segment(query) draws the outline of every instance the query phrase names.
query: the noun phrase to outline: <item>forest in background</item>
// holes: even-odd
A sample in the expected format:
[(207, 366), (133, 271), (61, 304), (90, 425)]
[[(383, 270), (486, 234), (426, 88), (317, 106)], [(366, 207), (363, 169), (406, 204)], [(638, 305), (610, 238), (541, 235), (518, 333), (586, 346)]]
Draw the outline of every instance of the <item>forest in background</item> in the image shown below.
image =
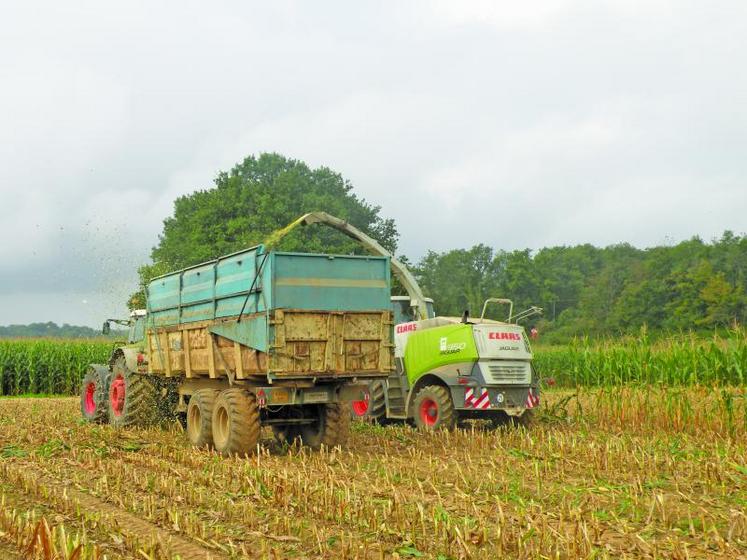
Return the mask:
[[(82, 339), (99, 338), (103, 336), (100, 329), (96, 329), (86, 326), (71, 325), (66, 323), (60, 326), (54, 322), (44, 322), (46, 323), (15, 324), (4, 326), (0, 326), (0, 338), (51, 338)], [(126, 331), (113, 329), (110, 335), (111, 338), (126, 336)]]
[(707, 242), (696, 237), (673, 245), (639, 249), (625, 243), (598, 249), (590, 244), (529, 250), (503, 251), (480, 244), (471, 248), (428, 253), (412, 267), (424, 292), (435, 299), (437, 314), (460, 315), (467, 308), (474, 315), (480, 313), (482, 303), (488, 296), (511, 298), (519, 310), (533, 305), (544, 308), (544, 317), (532, 320), (547, 341), (563, 341), (576, 336), (610, 336), (635, 333), (645, 326), (649, 331), (702, 331), (744, 324), (747, 313), (747, 238), (727, 231), (719, 239)]

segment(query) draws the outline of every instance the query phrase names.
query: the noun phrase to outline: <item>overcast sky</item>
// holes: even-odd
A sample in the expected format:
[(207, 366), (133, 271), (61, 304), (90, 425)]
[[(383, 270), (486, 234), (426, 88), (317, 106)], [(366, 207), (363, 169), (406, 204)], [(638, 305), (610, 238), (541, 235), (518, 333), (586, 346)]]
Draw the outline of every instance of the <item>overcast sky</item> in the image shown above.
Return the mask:
[(747, 228), (747, 1), (594, 0), (367, 2), (70, 2), (4, 2), (0, 22), (0, 324), (46, 321), (99, 325), (104, 317), (123, 315), (125, 297), (137, 287), (136, 268), (145, 262), (176, 196), (210, 186), (215, 175), (248, 155), (270, 150), (337, 170), (353, 183), (358, 193), (398, 222), (402, 252), (416, 259), (428, 249), (442, 250), (482, 243), (505, 249), (588, 242), (600, 245), (626, 241), (641, 247), (674, 242), (697, 234), (709, 240), (728, 228), (742, 234)]

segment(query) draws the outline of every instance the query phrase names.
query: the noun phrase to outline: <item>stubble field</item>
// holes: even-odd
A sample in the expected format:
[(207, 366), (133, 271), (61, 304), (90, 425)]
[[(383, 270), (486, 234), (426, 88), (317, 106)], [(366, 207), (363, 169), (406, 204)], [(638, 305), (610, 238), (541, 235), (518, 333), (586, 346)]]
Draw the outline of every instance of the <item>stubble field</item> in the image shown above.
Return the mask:
[(744, 389), (708, 389), (697, 386), (684, 389), (624, 388), (547, 392), (542, 413), (532, 428), (489, 431), (479, 424), (452, 433), (420, 434), (409, 427), (356, 424), (347, 449), (316, 452), (280, 446), (266, 433), (261, 453), (252, 457), (227, 459), (190, 448), (179, 428), (117, 431), (108, 426), (81, 424), (76, 398), (0, 399), (0, 557), (5, 558), (302, 558), (700, 558), (747, 558), (747, 424)]

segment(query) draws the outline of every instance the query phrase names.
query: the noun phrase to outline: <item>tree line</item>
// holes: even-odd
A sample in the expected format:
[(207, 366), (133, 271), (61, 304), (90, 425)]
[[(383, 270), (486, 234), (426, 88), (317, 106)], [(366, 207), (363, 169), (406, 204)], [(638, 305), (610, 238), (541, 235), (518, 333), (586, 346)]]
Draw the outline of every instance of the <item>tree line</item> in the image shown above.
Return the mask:
[[(84, 339), (101, 337), (102, 335), (100, 330), (84, 326), (71, 325), (66, 323), (59, 325), (54, 322), (46, 322), (42, 323), (20, 324), (14, 324), (6, 326), (0, 326), (0, 338), (56, 338), (75, 339), (79, 338)], [(113, 330), (110, 337), (121, 337), (126, 335), (126, 331), (118, 330)]]
[(645, 326), (650, 329), (673, 331), (710, 329), (744, 323), (747, 318), (747, 238), (727, 231), (719, 239), (709, 242), (696, 237), (673, 245), (640, 249), (625, 243), (601, 248), (589, 244), (544, 248), (537, 251), (525, 250), (508, 251), (496, 250), (482, 244), (466, 249), (427, 253), (413, 268), (424, 291), (436, 300), (438, 314), (459, 315), (466, 309), (478, 314), (485, 298), (495, 296), (511, 298), (519, 309), (534, 305), (544, 308), (544, 317), (531, 320), (533, 325), (557, 339), (581, 335), (610, 335), (636, 332)]
[[(695, 238), (674, 245), (640, 249), (625, 243), (601, 248), (587, 244), (581, 245), (507, 251), (481, 244), (471, 248), (437, 252), (429, 251), (420, 259), (407, 259), (426, 294), (434, 298), (437, 312), (443, 315), (461, 315), (465, 308), (478, 315), (485, 297), (510, 297), (519, 309), (536, 305), (544, 308), (544, 317), (532, 319), (531, 325), (557, 338), (585, 335), (628, 333), (646, 326), (652, 329), (685, 330), (713, 328), (744, 321), (747, 310), (747, 238), (727, 231), (720, 239), (708, 242)], [(213, 186), (178, 198), (147, 264), (140, 268), (141, 288), (129, 301), (130, 308), (144, 307), (143, 285), (156, 275), (199, 263), (260, 243), (304, 213), (321, 209), (346, 220), (377, 240), (389, 250), (396, 253), (399, 237), (395, 222), (381, 216), (381, 208), (357, 196), (350, 182), (328, 167), (313, 169), (303, 162), (270, 152), (248, 157), (228, 171), (219, 173)], [(317, 225), (294, 230), (277, 245), (278, 250), (361, 254), (362, 248), (339, 232)]]

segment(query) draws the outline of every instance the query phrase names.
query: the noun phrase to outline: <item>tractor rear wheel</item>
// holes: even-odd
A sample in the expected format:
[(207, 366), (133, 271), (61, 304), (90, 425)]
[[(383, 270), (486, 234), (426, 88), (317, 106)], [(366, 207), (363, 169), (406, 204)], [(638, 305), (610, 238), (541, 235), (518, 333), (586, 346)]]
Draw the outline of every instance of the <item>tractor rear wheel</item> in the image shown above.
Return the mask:
[(124, 356), (119, 356), (114, 361), (110, 378), (108, 390), (108, 416), (110, 424), (115, 427), (148, 426), (154, 423), (157, 418), (157, 390), (151, 379), (146, 375), (139, 374), (131, 371), (127, 368)]
[(353, 418), (365, 420), (378, 421), (384, 420), (386, 413), (385, 388), (385, 383), (381, 381), (374, 381), (369, 384), (368, 392), (368, 399), (360, 401), (352, 401), (351, 407)]
[(220, 392), (214, 404), (212, 418), (212, 429), (214, 448), (224, 456), (237, 455), (245, 455), (255, 451), (260, 438), (260, 422), (259, 409), (254, 395), (242, 389), (232, 388)]
[(443, 429), (449, 430), (455, 427), (457, 418), (449, 391), (445, 387), (438, 385), (428, 385), (419, 390), (413, 401), (414, 421), (416, 426), (420, 429), (426, 431), (431, 431)]
[(200, 389), (191, 396), (187, 407), (186, 420), (186, 428), (188, 439), (195, 447), (202, 448), (213, 448), (212, 418), (215, 401), (219, 392), (213, 389)]
[(89, 422), (96, 423), (106, 423), (108, 420), (107, 403), (108, 385), (109, 370), (104, 366), (91, 365), (88, 368), (82, 382), (80, 397), (81, 412), (84, 419)]

